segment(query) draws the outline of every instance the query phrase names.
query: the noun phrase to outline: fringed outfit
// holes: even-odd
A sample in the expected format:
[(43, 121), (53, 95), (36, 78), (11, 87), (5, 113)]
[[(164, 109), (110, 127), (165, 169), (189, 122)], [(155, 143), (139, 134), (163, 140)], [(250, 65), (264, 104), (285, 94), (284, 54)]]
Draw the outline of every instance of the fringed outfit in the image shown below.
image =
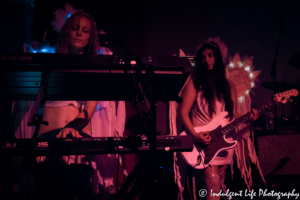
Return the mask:
[[(234, 139), (237, 139), (238, 145), (233, 149), (228, 150), (224, 152), (220, 152), (216, 158), (211, 165), (222, 165), (231, 164), (232, 173), (233, 175), (233, 152), (237, 158), (237, 164), (241, 172), (242, 176), (249, 190), (252, 184), (251, 171), (251, 165), (247, 166), (246, 163), (250, 164), (250, 161), (255, 164), (259, 170), (262, 177), (263, 181), (265, 181), (261, 172), (257, 157), (255, 151), (254, 146), (249, 136), (250, 132), (249, 126), (240, 126), (239, 129), (244, 128), (236, 134)], [(194, 126), (201, 126), (205, 125), (211, 121), (218, 113), (225, 110), (224, 103), (220, 102), (216, 102), (216, 113), (211, 118), (207, 110), (207, 105), (201, 96), (201, 90), (197, 92), (197, 96), (193, 108), (192, 122)], [(186, 170), (189, 165), (185, 162), (180, 154), (175, 152), (174, 155), (174, 169), (175, 181), (179, 188), (178, 199), (182, 199), (182, 194), (184, 190), (185, 186), (186, 176)], [(177, 103), (172, 100), (169, 104), (169, 121), (170, 131), (171, 135), (179, 135), (181, 130), (179, 129), (182, 127), (182, 123), (177, 114)], [(239, 104), (237, 111), (241, 114), (244, 114), (250, 111), (251, 102), (249, 97), (245, 103), (245, 105)], [(195, 200), (198, 195), (195, 188), (196, 177), (200, 176), (199, 170), (193, 168), (193, 195)], [(220, 179), (220, 183), (223, 190), (226, 190), (226, 186), (224, 184), (225, 172), (222, 174), (218, 174), (216, 177)], [(180, 97), (184, 88), (191, 78), (190, 76), (189, 76), (182, 89), (179, 95)], [(234, 135), (229, 138), (233, 139)]]

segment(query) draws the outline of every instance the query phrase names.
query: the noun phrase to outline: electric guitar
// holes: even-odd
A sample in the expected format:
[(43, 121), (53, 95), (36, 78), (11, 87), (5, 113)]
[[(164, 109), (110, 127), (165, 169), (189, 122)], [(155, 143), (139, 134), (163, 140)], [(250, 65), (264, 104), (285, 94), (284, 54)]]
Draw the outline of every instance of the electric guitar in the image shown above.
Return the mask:
[[(194, 168), (199, 169), (203, 169), (209, 166), (217, 155), (221, 151), (230, 149), (236, 146), (237, 141), (233, 141), (231, 142), (225, 139), (225, 136), (229, 133), (233, 131), (240, 125), (251, 121), (251, 112), (249, 112), (237, 119), (231, 122), (231, 123), (224, 119), (229, 114), (225, 111), (218, 114), (211, 122), (204, 126), (198, 127), (194, 127), (194, 129), (197, 133), (202, 132), (209, 131), (211, 139), (210, 144), (206, 145), (194, 140), (194, 147), (192, 152), (180, 152), (186, 162)], [(297, 96), (298, 92), (295, 88), (281, 93), (276, 94), (270, 101), (266, 103), (262, 106), (256, 109), (259, 114), (268, 109), (274, 105), (279, 102), (283, 103), (283, 104), (287, 102), (291, 96)], [(179, 135), (186, 135), (186, 132), (183, 132)]]

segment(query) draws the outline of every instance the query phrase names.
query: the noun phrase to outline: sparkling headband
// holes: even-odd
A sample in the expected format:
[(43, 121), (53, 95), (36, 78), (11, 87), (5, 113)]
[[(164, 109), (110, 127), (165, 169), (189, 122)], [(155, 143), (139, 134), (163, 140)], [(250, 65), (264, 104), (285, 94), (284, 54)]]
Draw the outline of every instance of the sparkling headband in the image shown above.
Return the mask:
[(65, 22), (70, 16), (78, 11), (83, 11), (82, 9), (80, 10), (75, 9), (68, 3), (65, 4), (65, 9), (59, 9), (53, 12), (54, 16), (54, 20), (51, 22), (51, 26), (52, 24), (54, 30), (60, 33), (65, 23)]

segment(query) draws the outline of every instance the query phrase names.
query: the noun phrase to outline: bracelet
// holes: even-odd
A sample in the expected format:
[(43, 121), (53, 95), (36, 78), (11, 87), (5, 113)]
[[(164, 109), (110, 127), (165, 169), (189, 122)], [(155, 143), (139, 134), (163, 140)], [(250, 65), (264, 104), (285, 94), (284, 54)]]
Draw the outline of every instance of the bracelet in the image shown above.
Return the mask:
[(63, 128), (72, 128), (80, 132), (81, 132), (84, 127), (88, 125), (89, 121), (87, 112), (88, 111), (84, 110), (85, 118), (76, 118), (72, 121), (71, 121)]

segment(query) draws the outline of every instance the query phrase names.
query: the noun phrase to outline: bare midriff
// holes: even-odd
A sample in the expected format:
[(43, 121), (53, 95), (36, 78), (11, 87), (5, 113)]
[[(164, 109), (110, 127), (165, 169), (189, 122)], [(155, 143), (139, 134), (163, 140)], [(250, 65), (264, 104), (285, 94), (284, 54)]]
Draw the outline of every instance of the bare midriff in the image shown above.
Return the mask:
[[(80, 110), (77, 108), (73, 106), (63, 106), (59, 107), (45, 107), (44, 110), (43, 121), (49, 122), (48, 126), (44, 125), (40, 125), (39, 135), (45, 133), (55, 130), (64, 128), (66, 124), (75, 119), (78, 114), (79, 114)], [(87, 133), (91, 133), (91, 124), (89, 123), (82, 131), (82, 132)]]

